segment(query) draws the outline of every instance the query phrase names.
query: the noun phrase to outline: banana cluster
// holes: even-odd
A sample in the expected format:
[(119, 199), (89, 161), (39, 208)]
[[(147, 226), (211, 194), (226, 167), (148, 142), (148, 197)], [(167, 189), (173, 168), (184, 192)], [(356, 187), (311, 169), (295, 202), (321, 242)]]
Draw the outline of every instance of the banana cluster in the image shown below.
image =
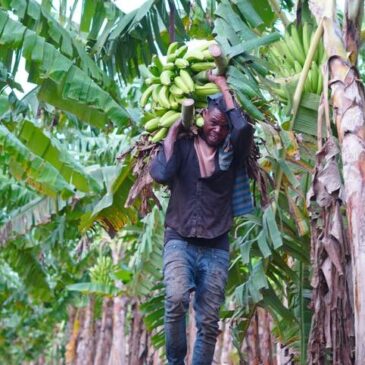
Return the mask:
[[(170, 44), (167, 51), (166, 58), (164, 62), (155, 54), (152, 59), (152, 63), (148, 68), (151, 75), (145, 81), (146, 87), (141, 97), (140, 103), (141, 107), (150, 110), (145, 112), (143, 119), (145, 130), (152, 134), (151, 141), (154, 143), (163, 139), (167, 134), (168, 130), (181, 116), (181, 105), (185, 98), (193, 98), (195, 101), (195, 108), (206, 108), (206, 97), (219, 92), (218, 87), (213, 83), (208, 82), (206, 71), (215, 67), (212, 56), (208, 49), (211, 42), (208, 41), (197, 48), (189, 49), (187, 45), (176, 42)], [(194, 121), (198, 126), (202, 126), (203, 122), (203, 118), (199, 117)]]
[[(286, 81), (290, 81), (292, 77), (298, 76), (302, 70), (314, 33), (310, 24), (305, 23), (299, 30), (294, 24), (289, 28), (282, 40), (271, 45), (267, 54), (268, 60), (278, 81), (282, 78), (287, 78)], [(320, 71), (320, 66), (325, 60), (324, 44), (320, 42), (313, 59), (304, 87), (304, 92), (319, 94), (322, 92), (323, 82), (322, 75)], [(274, 92), (285, 99), (287, 98), (287, 94), (283, 88), (275, 88)]]
[(112, 285), (113, 282), (110, 275), (114, 270), (114, 266), (112, 260), (109, 256), (99, 256), (94, 266), (92, 266), (89, 270), (91, 281), (91, 282), (101, 284), (108, 285)]

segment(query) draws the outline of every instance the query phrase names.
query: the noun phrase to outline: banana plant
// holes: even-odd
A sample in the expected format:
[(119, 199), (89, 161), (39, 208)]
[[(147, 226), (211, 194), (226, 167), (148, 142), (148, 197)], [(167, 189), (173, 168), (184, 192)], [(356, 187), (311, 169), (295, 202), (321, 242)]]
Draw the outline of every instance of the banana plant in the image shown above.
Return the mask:
[[(342, 173), (346, 197), (343, 201), (346, 206), (346, 215), (348, 226), (342, 224), (337, 236), (339, 241), (332, 241), (332, 246), (337, 248), (337, 260), (334, 262), (333, 256), (328, 253), (330, 266), (337, 275), (346, 277), (347, 269), (353, 280), (349, 283), (345, 282), (342, 291), (343, 302), (339, 307), (339, 317), (344, 320), (348, 317), (349, 312), (354, 315), (355, 348), (349, 353), (345, 352), (340, 346), (336, 345), (336, 338), (334, 334), (331, 338), (332, 363), (338, 359), (342, 362), (360, 364), (365, 354), (365, 347), (362, 342), (362, 338), (365, 328), (362, 320), (364, 316), (363, 305), (365, 301), (365, 290), (360, 279), (364, 273), (364, 256), (362, 252), (362, 205), (364, 204), (362, 170), (362, 163), (364, 151), (363, 136), (357, 132), (364, 128), (364, 109), (358, 106), (364, 104), (364, 88), (360, 80), (356, 69), (351, 62), (356, 62), (360, 33), (364, 5), (364, 1), (346, 2), (346, 48), (344, 42), (343, 35), (336, 30), (338, 26), (334, 15), (334, 3), (319, 1), (319, 6), (309, 3), (310, 10), (315, 18), (319, 29), (323, 30), (324, 47), (328, 58), (327, 65), (326, 78), (336, 82), (327, 82), (324, 97), (324, 109), (326, 113), (326, 124), (330, 125), (329, 117), (330, 113), (328, 95), (330, 90), (333, 109), (332, 114), (337, 131), (338, 141), (341, 151)], [(322, 148), (322, 137), (319, 143), (319, 149), (318, 156), (323, 155), (328, 162), (324, 164), (319, 158), (316, 168), (317, 173), (327, 177), (323, 183), (327, 189), (333, 182), (333, 174), (328, 175), (328, 166), (330, 162), (334, 165), (332, 170), (336, 172), (340, 181), (340, 169), (335, 157), (339, 154), (335, 138), (329, 129), (325, 143)], [(315, 312), (313, 327), (312, 348), (310, 353), (313, 363), (319, 363), (325, 356), (325, 352), (314, 336), (318, 331), (325, 331), (326, 325), (320, 320), (321, 312)], [(323, 243), (331, 236), (324, 230), (324, 238), (319, 237), (313, 242), (317, 253)], [(336, 280), (329, 281), (326, 277), (325, 282), (332, 291), (336, 285)], [(341, 216), (334, 213), (328, 218), (341, 223)], [(315, 258), (315, 264), (324, 267), (318, 252)], [(345, 341), (351, 341), (348, 329), (342, 335)], [(325, 300), (316, 292), (316, 303)], [(347, 263), (343, 270), (337, 262)], [(345, 238), (341, 239), (340, 233), (347, 237), (347, 228), (349, 241)], [(346, 246), (351, 254), (349, 259), (346, 253)], [(313, 189), (317, 183), (314, 177)], [(357, 303), (353, 307), (348, 303)], [(341, 327), (336, 333), (342, 333)], [(319, 356), (315, 355), (314, 351), (319, 352)]]

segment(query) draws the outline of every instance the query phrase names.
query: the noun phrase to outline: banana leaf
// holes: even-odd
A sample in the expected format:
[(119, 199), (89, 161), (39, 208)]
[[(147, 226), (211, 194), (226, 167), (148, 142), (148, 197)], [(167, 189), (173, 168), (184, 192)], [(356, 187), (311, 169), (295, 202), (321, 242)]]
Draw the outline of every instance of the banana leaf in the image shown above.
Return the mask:
[(42, 128), (37, 127), (34, 123), (28, 120), (24, 120), (17, 136), (20, 140), (29, 150), (54, 166), (60, 173), (68, 183), (74, 185), (79, 191), (86, 192), (97, 192), (101, 190), (97, 182), (91, 176), (87, 174), (83, 167), (71, 157), (59, 142), (55, 138), (50, 135), (45, 133)]
[(85, 72), (79, 68), (73, 65), (72, 61), (62, 54), (52, 45), (48, 43), (34, 32), (27, 29), (18, 22), (9, 18), (9, 17), (4, 11), (0, 10), (0, 21), (5, 18), (6, 24), (0, 36), (0, 43), (6, 47), (19, 48), (23, 47), (23, 55), (26, 60), (26, 67), (29, 72), (29, 80), (42, 86), (39, 94), (39, 98), (54, 105), (74, 114), (82, 120), (95, 125), (100, 128), (104, 128), (109, 119), (118, 126), (124, 126), (130, 117), (128, 112), (112, 98), (112, 96), (91, 80)]
[(10, 166), (10, 170), (16, 179), (26, 181), (42, 194), (55, 198), (60, 194), (62, 198), (66, 199), (74, 195), (74, 190), (71, 185), (67, 182), (56, 168), (48, 162), (36, 155), (32, 152), (4, 126), (0, 126), (0, 144), (3, 148), (11, 157)]

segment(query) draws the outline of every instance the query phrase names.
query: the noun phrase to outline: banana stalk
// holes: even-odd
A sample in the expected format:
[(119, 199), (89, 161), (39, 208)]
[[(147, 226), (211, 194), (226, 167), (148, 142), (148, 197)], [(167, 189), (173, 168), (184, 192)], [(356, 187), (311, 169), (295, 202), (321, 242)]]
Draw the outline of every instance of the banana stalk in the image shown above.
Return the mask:
[(219, 46), (215, 44), (213, 44), (209, 47), (209, 51), (213, 57), (217, 68), (216, 69), (215, 71), (216, 75), (225, 75), (227, 68), (228, 64), (227, 60), (224, 56)]
[(182, 123), (185, 128), (185, 129), (189, 129), (192, 124), (194, 117), (194, 104), (195, 104), (194, 100), (189, 98), (190, 99), (185, 99), (182, 104)]

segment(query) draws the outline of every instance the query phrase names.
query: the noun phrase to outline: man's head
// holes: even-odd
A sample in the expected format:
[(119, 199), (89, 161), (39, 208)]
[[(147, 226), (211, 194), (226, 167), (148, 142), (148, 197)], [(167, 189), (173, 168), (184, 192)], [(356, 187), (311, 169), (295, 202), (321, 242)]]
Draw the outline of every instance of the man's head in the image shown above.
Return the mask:
[(215, 147), (221, 144), (226, 138), (229, 132), (229, 121), (225, 111), (226, 109), (223, 97), (221, 94), (212, 98), (208, 98), (208, 108), (203, 110), (202, 114), (204, 121), (204, 125), (202, 128), (202, 136), (208, 145)]

